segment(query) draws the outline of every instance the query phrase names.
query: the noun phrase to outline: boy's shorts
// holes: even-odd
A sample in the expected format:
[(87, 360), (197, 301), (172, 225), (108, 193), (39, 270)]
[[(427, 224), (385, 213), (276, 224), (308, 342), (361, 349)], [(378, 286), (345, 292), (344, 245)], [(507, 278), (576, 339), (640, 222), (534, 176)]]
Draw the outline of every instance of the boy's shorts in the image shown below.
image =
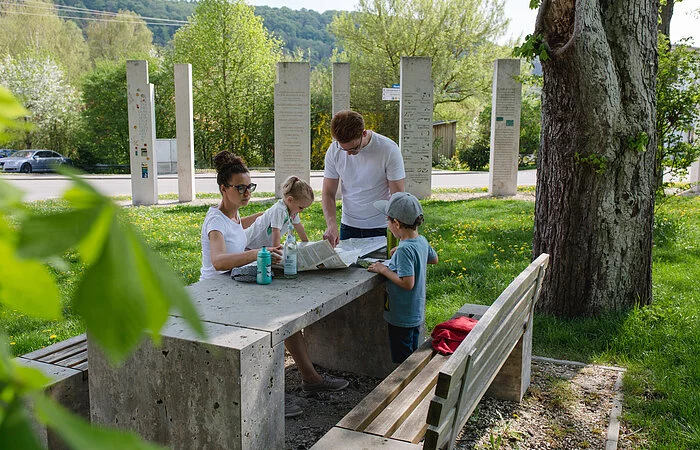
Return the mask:
[(392, 361), (395, 363), (401, 363), (405, 360), (418, 348), (420, 331), (420, 326), (404, 328), (406, 327), (398, 327), (388, 323), (389, 338)]

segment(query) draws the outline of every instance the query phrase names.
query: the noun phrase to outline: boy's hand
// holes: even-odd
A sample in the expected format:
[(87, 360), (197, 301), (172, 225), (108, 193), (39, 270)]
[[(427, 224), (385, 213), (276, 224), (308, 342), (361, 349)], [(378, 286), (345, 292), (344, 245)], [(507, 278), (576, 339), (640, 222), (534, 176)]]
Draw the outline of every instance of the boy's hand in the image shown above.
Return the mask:
[(389, 256), (393, 256), (393, 254), (394, 254), (398, 247), (393, 247), (390, 251)]
[(376, 262), (372, 264), (367, 268), (368, 271), (381, 274), (385, 274), (386, 271), (389, 271), (389, 268), (381, 262)]

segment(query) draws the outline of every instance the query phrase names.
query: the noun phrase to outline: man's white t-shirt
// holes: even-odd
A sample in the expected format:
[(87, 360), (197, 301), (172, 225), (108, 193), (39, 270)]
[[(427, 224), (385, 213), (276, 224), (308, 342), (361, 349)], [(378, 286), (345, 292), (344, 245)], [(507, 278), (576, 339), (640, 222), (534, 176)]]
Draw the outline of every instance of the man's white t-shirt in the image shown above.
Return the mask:
[(240, 253), (245, 251), (246, 243), (246, 235), (241, 224), (235, 222), (224, 214), (216, 207), (211, 207), (208, 211), (203, 224), (201, 236), (202, 258), (202, 266), (200, 270), (200, 280), (211, 278), (218, 274), (226, 273), (229, 271), (217, 271), (214, 267), (212, 263), (210, 251), (209, 232), (216, 230), (222, 233), (226, 246), (226, 253)]
[[(264, 212), (261, 216), (257, 217), (255, 221), (249, 228), (245, 229), (247, 240), (247, 248), (254, 249), (260, 248), (263, 246), (272, 246), (272, 228), (276, 228), (280, 230), (281, 237), (287, 232), (289, 220), (290, 220), (288, 209), (282, 198), (271, 207)], [(301, 222), (297, 213), (291, 219), (293, 224), (297, 224)]]
[(375, 209), (373, 203), (379, 200), (386, 200), (390, 199), (389, 181), (398, 181), (405, 178), (405, 173), (403, 159), (397, 144), (390, 139), (373, 131), (368, 145), (362, 148), (358, 154), (350, 155), (341, 149), (337, 142), (333, 142), (326, 152), (324, 174), (325, 178), (341, 180), (342, 204), (342, 223), (353, 227), (366, 229), (387, 227), (386, 216)]

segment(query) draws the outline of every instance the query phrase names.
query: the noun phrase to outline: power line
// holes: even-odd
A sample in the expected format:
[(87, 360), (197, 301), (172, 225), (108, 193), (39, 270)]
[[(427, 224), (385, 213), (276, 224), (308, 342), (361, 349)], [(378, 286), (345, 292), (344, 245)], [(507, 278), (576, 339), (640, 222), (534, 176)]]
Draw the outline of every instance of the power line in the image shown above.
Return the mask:
[[(130, 20), (127, 18), (121, 18), (117, 19), (117, 13), (110, 12), (106, 11), (92, 10), (86, 8), (70, 7), (63, 5), (52, 5), (40, 2), (35, 2), (27, 1), (20, 3), (5, 0), (0, 2), (1, 5), (16, 6), (31, 10), (37, 10), (41, 12), (34, 12), (15, 10), (5, 10), (1, 12), (4, 14), (9, 14), (44, 17), (57, 17), (67, 19), (81, 20), (103, 22), (128, 23), (144, 23), (148, 25), (181, 26), (188, 24), (188, 22), (180, 20), (138, 16)], [(75, 16), (69, 14), (86, 14), (102, 16), (108, 18)], [(61, 11), (54, 13), (54, 9)], [(134, 20), (138, 18), (142, 20)]]

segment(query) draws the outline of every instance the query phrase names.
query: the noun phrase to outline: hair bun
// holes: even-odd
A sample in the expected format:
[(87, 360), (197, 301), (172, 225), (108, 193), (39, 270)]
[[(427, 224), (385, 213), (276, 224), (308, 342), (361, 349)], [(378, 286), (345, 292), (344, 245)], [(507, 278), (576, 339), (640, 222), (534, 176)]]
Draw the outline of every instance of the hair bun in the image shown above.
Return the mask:
[(216, 154), (214, 161), (215, 167), (218, 173), (226, 167), (232, 165), (244, 166), (245, 164), (242, 158), (229, 151), (225, 150)]

